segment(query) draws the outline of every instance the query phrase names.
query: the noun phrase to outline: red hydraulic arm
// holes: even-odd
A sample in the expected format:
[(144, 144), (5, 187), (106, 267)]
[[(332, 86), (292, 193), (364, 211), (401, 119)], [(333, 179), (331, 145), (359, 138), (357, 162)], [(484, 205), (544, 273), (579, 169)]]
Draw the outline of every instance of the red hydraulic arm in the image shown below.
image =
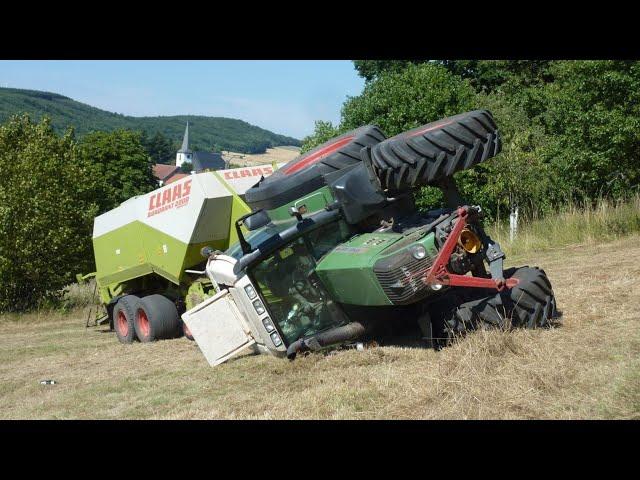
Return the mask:
[(505, 288), (511, 288), (518, 284), (518, 280), (514, 278), (503, 280), (497, 279), (476, 277), (451, 273), (446, 269), (461, 232), (467, 224), (468, 213), (466, 208), (462, 207), (457, 209), (458, 218), (442, 248), (439, 252), (431, 268), (422, 281), (428, 285), (444, 285), (483, 288), (494, 288), (501, 292)]

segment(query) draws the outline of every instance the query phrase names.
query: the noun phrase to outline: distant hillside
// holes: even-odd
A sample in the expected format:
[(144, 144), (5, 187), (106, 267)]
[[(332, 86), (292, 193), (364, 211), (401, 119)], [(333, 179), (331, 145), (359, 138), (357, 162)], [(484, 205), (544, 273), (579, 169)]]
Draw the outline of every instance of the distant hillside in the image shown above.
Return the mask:
[(193, 149), (209, 150), (215, 146), (221, 149), (247, 153), (263, 153), (269, 147), (292, 145), (299, 146), (301, 142), (294, 138), (276, 134), (240, 120), (221, 117), (193, 116), (188, 115), (148, 117), (132, 117), (106, 111), (81, 103), (61, 95), (47, 92), (8, 88), (0, 88), (0, 123), (6, 122), (15, 113), (27, 112), (36, 120), (45, 115), (51, 118), (54, 129), (59, 132), (65, 131), (69, 126), (73, 126), (78, 137), (94, 130), (110, 131), (119, 128), (145, 131), (150, 135), (159, 132), (179, 145), (183, 135), (186, 122), (190, 122), (190, 142)]

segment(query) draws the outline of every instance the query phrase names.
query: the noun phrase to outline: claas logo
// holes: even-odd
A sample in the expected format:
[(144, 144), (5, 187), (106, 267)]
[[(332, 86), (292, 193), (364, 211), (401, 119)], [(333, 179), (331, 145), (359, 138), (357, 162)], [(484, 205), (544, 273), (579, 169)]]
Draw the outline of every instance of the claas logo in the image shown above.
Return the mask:
[(192, 180), (188, 179), (187, 181), (175, 185), (155, 194), (150, 197), (147, 217), (153, 216), (173, 208), (179, 208), (186, 205), (188, 203)]
[(224, 179), (229, 180), (238, 179), (247, 177), (266, 176), (273, 174), (273, 168), (269, 166), (265, 166), (263, 167), (250, 168), (242, 169), (237, 169), (232, 171), (228, 171), (224, 172)]

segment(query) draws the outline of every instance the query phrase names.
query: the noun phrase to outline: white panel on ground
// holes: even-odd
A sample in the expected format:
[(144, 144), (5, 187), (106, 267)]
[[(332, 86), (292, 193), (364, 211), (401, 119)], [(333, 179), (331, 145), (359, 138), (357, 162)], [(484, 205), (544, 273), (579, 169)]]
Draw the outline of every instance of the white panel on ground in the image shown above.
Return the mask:
[(249, 331), (228, 290), (222, 290), (218, 294), (181, 315), (183, 320), (189, 328), (200, 349), (211, 366), (215, 366), (226, 361), (233, 356), (250, 346), (256, 343)]

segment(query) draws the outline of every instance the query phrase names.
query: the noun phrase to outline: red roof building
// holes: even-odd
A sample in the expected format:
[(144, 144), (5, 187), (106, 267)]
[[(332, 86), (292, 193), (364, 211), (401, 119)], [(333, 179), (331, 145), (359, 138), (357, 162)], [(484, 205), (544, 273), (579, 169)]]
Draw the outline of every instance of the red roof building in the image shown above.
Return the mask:
[(189, 174), (178, 172), (169, 177), (168, 179), (164, 181), (164, 185), (166, 185), (177, 181), (188, 176), (189, 176)]
[(158, 164), (153, 165), (153, 174), (156, 179), (160, 185), (166, 184), (170, 178), (179, 173), (180, 168), (174, 165)]

